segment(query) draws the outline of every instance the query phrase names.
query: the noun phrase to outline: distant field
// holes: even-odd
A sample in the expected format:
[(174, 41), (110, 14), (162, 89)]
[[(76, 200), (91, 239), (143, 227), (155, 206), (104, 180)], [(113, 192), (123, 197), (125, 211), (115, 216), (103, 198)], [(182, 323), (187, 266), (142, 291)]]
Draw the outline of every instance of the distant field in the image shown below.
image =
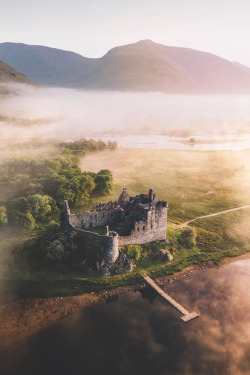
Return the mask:
[(108, 152), (89, 155), (82, 160), (82, 169), (97, 171), (103, 168), (109, 168), (114, 173), (115, 191), (107, 199), (117, 199), (123, 187), (127, 187), (131, 195), (147, 192), (149, 188), (153, 188), (159, 197), (168, 201), (169, 205), (169, 220), (177, 222), (181, 222), (191, 218), (235, 207), (250, 203), (250, 150), (242, 151), (187, 151), (165, 150), (127, 149), (119, 149), (112, 153)]

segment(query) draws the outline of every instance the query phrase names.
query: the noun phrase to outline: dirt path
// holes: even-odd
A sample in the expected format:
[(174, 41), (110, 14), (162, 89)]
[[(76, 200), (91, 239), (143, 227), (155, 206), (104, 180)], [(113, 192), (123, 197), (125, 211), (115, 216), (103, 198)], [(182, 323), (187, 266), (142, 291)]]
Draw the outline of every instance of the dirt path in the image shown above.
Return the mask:
[(198, 217), (197, 217), (186, 222), (180, 225), (181, 229), (183, 227), (185, 227), (192, 222), (196, 221), (196, 220), (205, 218), (215, 216), (226, 213), (250, 207), (250, 204), (242, 206), (227, 210), (218, 212), (216, 213), (211, 214)]

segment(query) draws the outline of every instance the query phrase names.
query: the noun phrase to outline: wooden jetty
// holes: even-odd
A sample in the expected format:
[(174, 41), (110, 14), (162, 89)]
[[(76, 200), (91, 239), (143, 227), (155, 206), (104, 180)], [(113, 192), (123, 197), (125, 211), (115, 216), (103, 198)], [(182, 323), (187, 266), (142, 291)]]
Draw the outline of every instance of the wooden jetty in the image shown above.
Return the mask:
[(143, 277), (146, 282), (154, 289), (166, 300), (174, 306), (177, 310), (183, 314), (180, 319), (184, 322), (190, 321), (191, 320), (199, 316), (199, 314), (195, 312), (196, 311), (190, 312), (188, 311), (170, 296), (159, 287), (148, 275), (144, 274)]

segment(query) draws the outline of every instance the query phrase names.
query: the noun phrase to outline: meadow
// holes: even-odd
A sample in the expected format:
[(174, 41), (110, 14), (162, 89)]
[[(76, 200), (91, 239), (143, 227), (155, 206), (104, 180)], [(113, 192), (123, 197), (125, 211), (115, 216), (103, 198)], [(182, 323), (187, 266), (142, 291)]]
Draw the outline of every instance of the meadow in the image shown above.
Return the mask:
[[(123, 187), (127, 187), (129, 194), (134, 195), (147, 192), (149, 188), (153, 188), (159, 198), (169, 201), (167, 243), (157, 242), (141, 246), (142, 255), (139, 260), (135, 261), (133, 270), (130, 274), (114, 275), (106, 278), (93, 269), (83, 272), (80, 264), (59, 264), (55, 266), (40, 264), (36, 261), (32, 263), (28, 261), (22, 250), (25, 239), (19, 241), (5, 276), (5, 286), (7, 290), (16, 292), (20, 295), (38, 295), (44, 297), (66, 295), (76, 295), (85, 292), (109, 289), (119, 286), (133, 284), (141, 281), (141, 274), (146, 272), (153, 277), (171, 275), (191, 265), (211, 262), (216, 265), (220, 264), (224, 257), (237, 256), (249, 251), (250, 231), (250, 208), (196, 221), (190, 225), (195, 231), (195, 245), (189, 248), (181, 245), (178, 241), (181, 232), (180, 224), (192, 218), (248, 204), (250, 203), (250, 167), (248, 161), (250, 157), (250, 151), (177, 151), (167, 150), (125, 149), (120, 148), (114, 151), (103, 151), (85, 156), (81, 161), (81, 170), (96, 172), (104, 168), (112, 171), (114, 178), (114, 191), (105, 197), (96, 195), (89, 200), (88, 204), (75, 210), (90, 208), (94, 203), (117, 199)], [(159, 249), (168, 249), (174, 256), (173, 262), (167, 263), (159, 259), (158, 255)], [(28, 247), (33, 251), (32, 244)]]

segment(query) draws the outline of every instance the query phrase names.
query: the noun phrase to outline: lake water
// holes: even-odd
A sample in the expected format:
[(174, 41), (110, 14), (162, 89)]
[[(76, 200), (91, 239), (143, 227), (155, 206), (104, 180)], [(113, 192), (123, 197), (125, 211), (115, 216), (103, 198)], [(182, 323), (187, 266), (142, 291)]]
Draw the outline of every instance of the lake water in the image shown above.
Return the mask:
[[(250, 135), (239, 136), (231, 135), (208, 137), (201, 135), (186, 138), (176, 137), (172, 137), (160, 134), (125, 134), (121, 135), (117, 134), (115, 135), (111, 134), (109, 135), (105, 135), (86, 137), (88, 139), (92, 138), (96, 140), (102, 139), (104, 142), (113, 141), (117, 141), (118, 146), (126, 148), (136, 148), (159, 149), (191, 150), (241, 150), (250, 148)], [(189, 141), (194, 138), (194, 143)]]
[(119, 296), (109, 303), (100, 302), (85, 310), (70, 320), (61, 321), (30, 338), (27, 344), (28, 354), (18, 366), (17, 375), (61, 374), (85, 375), (116, 375), (120, 374), (153, 375), (250, 375), (250, 260), (242, 260), (233, 263), (222, 269), (210, 269), (197, 272), (172, 282), (165, 282), (164, 289), (189, 311), (197, 310), (201, 316), (185, 324), (180, 319), (180, 313), (149, 288)]

